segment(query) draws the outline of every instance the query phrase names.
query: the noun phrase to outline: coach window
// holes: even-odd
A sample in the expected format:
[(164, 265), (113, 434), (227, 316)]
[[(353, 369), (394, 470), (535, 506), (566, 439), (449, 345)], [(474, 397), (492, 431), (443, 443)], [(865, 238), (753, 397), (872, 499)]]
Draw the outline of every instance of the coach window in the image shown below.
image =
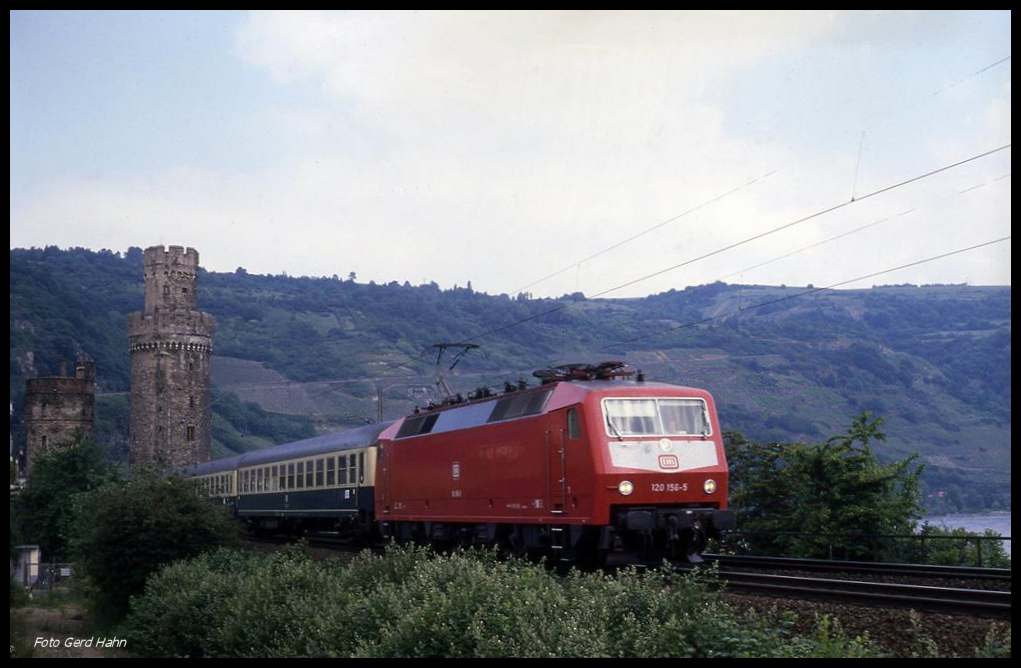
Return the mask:
[(567, 413), (568, 437), (574, 439), (581, 437), (581, 427), (577, 408), (570, 408)]
[(288, 466), (288, 475), (287, 488), (288, 490), (295, 489), (295, 464), (291, 462)]
[(327, 487), (334, 487), (336, 483), (336, 457), (329, 457), (327, 460), (327, 464), (326, 483)]
[(314, 488), (314, 462), (310, 460), (306, 464), (306, 488)]
[(364, 484), (365, 470), (365, 453), (359, 453), (358, 467), (359, 473), (359, 477), (358, 479), (360, 484)]
[(297, 489), (304, 489), (304, 484), (305, 478), (304, 474), (305, 470), (305, 462), (298, 462), (296, 465), (296, 477)]
[(324, 477), (325, 473), (325, 464), (324, 459), (317, 459), (316, 462), (316, 487), (321, 489), (324, 485), (325, 481)]
[(353, 485), (356, 484), (357, 477), (356, 468), (356, 455), (353, 454), (349, 456), (349, 470), (348, 472), (349, 484)]

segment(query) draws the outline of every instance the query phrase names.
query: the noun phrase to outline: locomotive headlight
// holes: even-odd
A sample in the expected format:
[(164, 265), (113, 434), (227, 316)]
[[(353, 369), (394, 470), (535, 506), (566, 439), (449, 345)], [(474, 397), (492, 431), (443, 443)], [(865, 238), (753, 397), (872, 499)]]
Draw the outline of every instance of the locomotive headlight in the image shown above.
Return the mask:
[(717, 487), (717, 483), (711, 479), (707, 479), (704, 483), (703, 487), (705, 494), (712, 494), (716, 491)]
[(634, 490), (634, 486), (632, 482), (628, 481), (622, 481), (618, 486), (618, 490), (620, 494), (624, 496), (628, 496), (632, 494)]

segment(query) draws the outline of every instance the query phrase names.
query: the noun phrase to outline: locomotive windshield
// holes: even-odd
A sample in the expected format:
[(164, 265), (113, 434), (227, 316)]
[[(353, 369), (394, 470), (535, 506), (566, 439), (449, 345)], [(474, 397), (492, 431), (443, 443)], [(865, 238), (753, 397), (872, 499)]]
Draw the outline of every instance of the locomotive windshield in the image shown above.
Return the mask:
[(608, 434), (615, 437), (630, 436), (708, 436), (711, 432), (706, 403), (700, 399), (679, 399), (675, 398), (641, 399), (604, 399), (603, 404)]

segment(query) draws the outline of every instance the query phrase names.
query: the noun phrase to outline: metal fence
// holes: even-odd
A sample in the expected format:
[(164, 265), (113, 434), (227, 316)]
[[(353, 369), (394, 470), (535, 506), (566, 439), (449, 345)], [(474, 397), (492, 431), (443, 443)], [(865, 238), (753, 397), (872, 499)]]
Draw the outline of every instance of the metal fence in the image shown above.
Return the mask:
[(812, 558), (884, 561), (903, 561), (911, 563), (928, 564), (984, 566), (1003, 566), (1002, 562), (1011, 556), (1005, 548), (1011, 542), (1011, 536), (969, 534), (965, 535), (925, 534), (873, 534), (817, 533), (789, 531), (751, 531), (733, 530), (724, 532), (720, 547), (736, 554), (768, 554), (786, 546), (799, 545), (803, 550), (807, 545), (813, 550)]
[(20, 585), (34, 598), (48, 595), (67, 595), (74, 581), (74, 569), (72, 565), (67, 563), (39, 563), (31, 561), (26, 561), (17, 565), (12, 576), (13, 580)]

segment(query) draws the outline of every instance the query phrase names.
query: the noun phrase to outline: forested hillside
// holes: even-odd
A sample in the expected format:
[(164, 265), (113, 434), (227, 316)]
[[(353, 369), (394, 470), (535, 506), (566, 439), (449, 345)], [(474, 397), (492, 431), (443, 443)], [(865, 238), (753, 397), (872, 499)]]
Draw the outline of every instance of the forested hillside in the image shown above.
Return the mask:
[[(384, 416), (390, 420), (435, 395), (433, 342), (472, 340), (483, 346), (465, 357), (446, 380), (458, 392), (517, 378), (550, 363), (623, 359), (659, 380), (705, 387), (716, 395), (724, 425), (757, 440), (812, 440), (840, 431), (850, 418), (866, 410), (885, 417), (889, 457), (919, 451), (929, 466), (925, 480), (932, 495), (943, 491), (950, 508), (1009, 507), (1011, 335), (1010, 287), (890, 286), (864, 290), (822, 291), (795, 298), (807, 288), (716, 284), (671, 291), (641, 299), (587, 300), (579, 293), (556, 300), (478, 293), (469, 286), (443, 289), (436, 285), (364, 284), (345, 276), (315, 278), (251, 275), (241, 268), (232, 273), (202, 273), (198, 306), (216, 316), (214, 382), (221, 392), (215, 402), (218, 451), (237, 450), (293, 439), (312, 432), (376, 418), (378, 392), (384, 396)], [(56, 373), (60, 360), (86, 355), (97, 361), (104, 438), (117, 442), (125, 420), (129, 370), (125, 317), (142, 306), (142, 254), (138, 248), (121, 253), (49, 249), (10, 250), (11, 300), (10, 380), (12, 401), (18, 409), (26, 377)], [(524, 322), (478, 339), (478, 335), (520, 321)]]

